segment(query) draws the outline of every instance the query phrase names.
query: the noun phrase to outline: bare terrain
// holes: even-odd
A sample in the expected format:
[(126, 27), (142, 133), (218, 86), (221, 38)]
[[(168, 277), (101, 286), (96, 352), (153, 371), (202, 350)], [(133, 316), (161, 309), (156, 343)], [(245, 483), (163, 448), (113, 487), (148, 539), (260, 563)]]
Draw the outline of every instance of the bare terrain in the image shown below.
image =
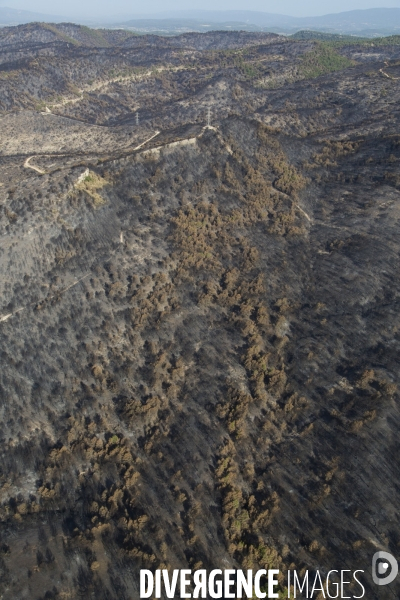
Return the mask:
[(400, 93), (400, 38), (327, 42), (261, 33), (214, 32), (173, 37), (136, 36), (124, 31), (93, 30), (68, 24), (31, 24), (0, 29), (0, 438), (0, 596), (5, 600), (79, 599), (137, 600), (139, 568), (280, 568), (280, 598), (288, 598), (284, 575), (287, 570), (363, 569), (368, 600), (399, 598), (399, 583), (380, 588), (371, 583), (371, 556), (380, 548), (400, 558), (398, 429), (399, 415)]

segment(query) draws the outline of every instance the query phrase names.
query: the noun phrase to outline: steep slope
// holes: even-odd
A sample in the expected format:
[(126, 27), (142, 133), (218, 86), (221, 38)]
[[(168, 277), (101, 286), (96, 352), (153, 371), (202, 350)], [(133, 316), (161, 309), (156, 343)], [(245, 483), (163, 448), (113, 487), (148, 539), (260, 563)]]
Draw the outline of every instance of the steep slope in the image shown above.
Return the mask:
[[(129, 54), (129, 46), (95, 49), (55, 46), (48, 57), (39, 47), (41, 67), (54, 87), (41, 94), (61, 94), (71, 81), (93, 87), (69, 105), (67, 96), (49, 104), (52, 113), (32, 110), (30, 97), (18, 101), (15, 80), (27, 74), (16, 64), (15, 79), (1, 79), (7, 105), (1, 116), (0, 325), (2, 367), (0, 375), (2, 461), (0, 474), (1, 594), (5, 600), (55, 598), (137, 599), (139, 568), (280, 568), (280, 596), (287, 599), (286, 569), (361, 569), (368, 599), (386, 599), (388, 591), (373, 585), (369, 567), (376, 548), (399, 556), (397, 428), (399, 364), (398, 222), (400, 217), (399, 46), (392, 40), (378, 44), (321, 44), (269, 36), (222, 34), (183, 36), (174, 41), (148, 37)], [(142, 65), (143, 71), (105, 79), (106, 70), (125, 61)], [(85, 83), (85, 55), (97, 80)], [(38, 71), (33, 67), (30, 82), (37, 86)], [(400, 585), (395, 582), (389, 590), (397, 598)], [(57, 58), (60, 80), (51, 75)]]

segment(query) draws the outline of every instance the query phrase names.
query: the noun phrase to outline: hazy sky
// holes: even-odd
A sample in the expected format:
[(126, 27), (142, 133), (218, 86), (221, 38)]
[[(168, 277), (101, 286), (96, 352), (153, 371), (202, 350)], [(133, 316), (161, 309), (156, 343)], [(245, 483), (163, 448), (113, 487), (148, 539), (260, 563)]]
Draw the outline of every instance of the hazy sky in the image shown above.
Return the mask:
[(91, 0), (0, 0), (0, 6), (5, 6), (56, 15), (84, 15), (93, 18), (103, 16), (147, 14), (158, 11), (198, 9), (209, 10), (253, 10), (299, 16), (311, 16), (357, 9), (390, 7), (400, 8), (400, 0), (244, 0), (144, 0)]

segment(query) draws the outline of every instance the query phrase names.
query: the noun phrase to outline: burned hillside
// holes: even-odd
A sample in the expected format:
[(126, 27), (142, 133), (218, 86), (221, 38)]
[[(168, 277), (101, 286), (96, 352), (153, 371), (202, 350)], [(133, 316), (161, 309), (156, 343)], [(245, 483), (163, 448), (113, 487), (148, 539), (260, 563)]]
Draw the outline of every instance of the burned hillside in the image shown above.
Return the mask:
[(280, 568), (281, 598), (287, 598), (284, 574), (289, 569), (363, 569), (368, 599), (392, 597), (372, 584), (369, 562), (378, 548), (399, 556), (398, 421), (400, 150), (400, 39), (348, 42), (295, 40), (270, 34), (211, 33), (162, 38), (60, 25), (32, 25), (0, 29), (0, 224), (1, 356), (0, 389), (2, 460), (0, 471), (0, 588), (3, 599), (84, 598), (129, 600), (138, 597), (139, 568)]

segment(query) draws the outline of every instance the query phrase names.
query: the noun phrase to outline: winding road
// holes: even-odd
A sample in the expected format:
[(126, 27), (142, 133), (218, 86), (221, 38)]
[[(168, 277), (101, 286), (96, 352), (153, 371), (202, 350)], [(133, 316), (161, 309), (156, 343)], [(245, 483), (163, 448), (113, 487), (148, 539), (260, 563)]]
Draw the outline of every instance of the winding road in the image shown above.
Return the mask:
[(27, 158), (24, 164), (24, 167), (32, 169), (42, 175), (45, 174), (45, 171), (44, 171), (38, 167), (34, 166), (36, 165), (31, 165), (30, 162), (32, 159), (41, 155), (34, 155), (28, 158)]
[[(30, 163), (31, 160), (35, 158), (48, 156), (49, 157), (56, 157), (69, 156), (66, 154), (56, 154), (58, 155), (50, 154), (37, 154), (39, 155), (34, 155), (27, 158), (24, 163), (24, 168), (28, 168), (33, 170), (42, 175), (46, 174), (46, 171)], [(138, 150), (148, 143), (161, 133), (157, 130), (154, 134), (144, 141), (137, 146), (131, 149), (131, 152), (134, 152)], [(70, 167), (74, 165), (69, 165)]]

